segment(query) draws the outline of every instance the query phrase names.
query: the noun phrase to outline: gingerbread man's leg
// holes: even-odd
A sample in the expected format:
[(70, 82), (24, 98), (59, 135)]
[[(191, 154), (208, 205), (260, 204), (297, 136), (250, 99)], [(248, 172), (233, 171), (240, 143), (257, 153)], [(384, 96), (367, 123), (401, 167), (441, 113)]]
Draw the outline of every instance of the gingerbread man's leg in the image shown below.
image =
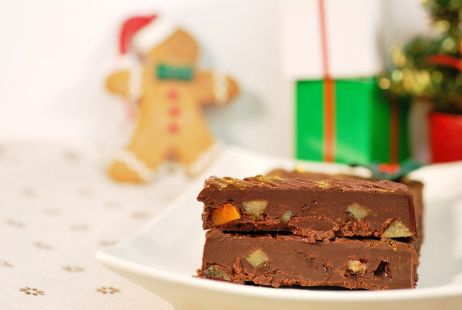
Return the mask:
[(152, 172), (165, 160), (169, 144), (168, 137), (159, 133), (144, 125), (145, 122), (140, 122), (137, 127), (130, 144), (127, 148), (119, 153), (109, 168), (108, 172), (111, 177), (117, 181), (135, 183), (144, 183), (150, 180)]
[(205, 126), (201, 126), (195, 130), (189, 129), (180, 137), (179, 142), (176, 146), (176, 153), (180, 162), (184, 167), (187, 172), (192, 175), (196, 174), (201, 171), (200, 167), (196, 167), (200, 158), (208, 151), (209, 151), (214, 144), (214, 141), (209, 131)]
[(117, 181), (131, 183), (142, 183), (147, 182), (147, 171), (141, 172), (141, 169), (145, 168), (141, 166), (135, 169), (134, 166), (139, 164), (134, 163), (139, 160), (132, 154), (128, 153), (123, 155), (117, 156), (117, 159), (113, 161), (108, 170), (110, 177)]

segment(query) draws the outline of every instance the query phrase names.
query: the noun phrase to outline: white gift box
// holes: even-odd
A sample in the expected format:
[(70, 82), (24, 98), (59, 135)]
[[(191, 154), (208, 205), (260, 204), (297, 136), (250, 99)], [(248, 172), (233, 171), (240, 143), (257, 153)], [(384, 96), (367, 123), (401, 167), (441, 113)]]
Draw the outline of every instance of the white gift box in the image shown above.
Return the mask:
[[(353, 78), (370, 76), (378, 73), (382, 67), (383, 62), (381, 38), (382, 36), (385, 11), (381, 0), (292, 0), (281, 2), (280, 16), (281, 20), (281, 39), (283, 71), (287, 78), (296, 80), (303, 79), (317, 79), (322, 78), (327, 74), (334, 78)], [(322, 41), (321, 12), (320, 7), (322, 1), (323, 5), (326, 44), (324, 57)], [(328, 68), (323, 68), (323, 61), (327, 58)]]

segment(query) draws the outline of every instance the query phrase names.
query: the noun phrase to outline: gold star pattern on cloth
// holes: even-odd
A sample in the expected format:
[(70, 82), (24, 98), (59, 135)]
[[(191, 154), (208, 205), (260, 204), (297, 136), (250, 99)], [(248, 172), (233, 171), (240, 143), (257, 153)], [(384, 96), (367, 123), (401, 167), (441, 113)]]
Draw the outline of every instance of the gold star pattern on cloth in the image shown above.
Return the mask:
[(52, 250), (52, 246), (51, 246), (48, 244), (44, 243), (40, 241), (34, 241), (33, 244), (35, 247), (41, 250), (48, 250), (46, 251)]
[(133, 233), (162, 211), (162, 207), (175, 198), (186, 184), (187, 178), (167, 179), (142, 187), (134, 187), (117, 184), (106, 177), (104, 170), (104, 158), (96, 148), (82, 148), (41, 142), (13, 141), (4, 142), (0, 141), (0, 242), (2, 249), (0, 256), (0, 309), (17, 310), (34, 310), (38, 309), (57, 310), (65, 309), (74, 310), (110, 309), (115, 310), (135, 309), (140, 310), (154, 309), (158, 310), (173, 309), (170, 305), (158, 297), (105, 268), (95, 261), (94, 256), (98, 250), (115, 244)]
[(120, 292), (120, 290), (111, 286), (107, 287), (104, 287), (104, 286), (97, 289), (97, 292), (104, 294), (115, 294)]
[(22, 287), (24, 288), (20, 288), (20, 291), (27, 295), (39, 296), (44, 295), (45, 295), (44, 291), (40, 290), (41, 289), (26, 287)]
[(6, 223), (12, 227), (13, 227), (20, 228), (18, 229), (24, 228), (24, 224), (16, 220), (12, 219), (7, 219)]
[(10, 263), (6, 261), (0, 260), (0, 267), (11, 268), (14, 266)]
[(84, 271), (84, 269), (78, 266), (71, 266), (70, 265), (62, 267), (62, 269), (70, 273), (75, 273)]

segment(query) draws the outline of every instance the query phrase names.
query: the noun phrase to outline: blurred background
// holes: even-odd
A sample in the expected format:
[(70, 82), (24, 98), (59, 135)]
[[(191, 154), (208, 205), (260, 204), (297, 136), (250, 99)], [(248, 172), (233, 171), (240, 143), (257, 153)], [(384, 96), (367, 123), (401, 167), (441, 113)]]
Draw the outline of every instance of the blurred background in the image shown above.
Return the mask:
[[(206, 0), (188, 1), (184, 0), (154, 1), (89, 0), (66, 2), (54, 0), (32, 1), (19, 0), (14, 2), (0, 1), (0, 35), (3, 47), (0, 51), (0, 103), (2, 110), (0, 114), (0, 134), (6, 136), (26, 136), (68, 141), (79, 140), (115, 145), (122, 145), (121, 134), (125, 110), (124, 103), (107, 93), (103, 87), (105, 77), (116, 64), (118, 31), (121, 23), (127, 16), (154, 12), (171, 17), (191, 32), (202, 46), (201, 64), (234, 75), (240, 84), (242, 94), (233, 104), (222, 108), (207, 108), (209, 123), (217, 137), (222, 141), (277, 155), (290, 156), (296, 155), (294, 119), (296, 104), (296, 81), (314, 77), (306, 74), (313, 51), (313, 31), (310, 27), (315, 13), (299, 9), (311, 5), (310, 1), (298, 0), (285, 1), (275, 0)], [(333, 30), (332, 36), (340, 39), (339, 45), (332, 48), (355, 53), (350, 45), (361, 44), (359, 37), (368, 41), (367, 46), (361, 46), (356, 50), (375, 49), (369, 67), (360, 66), (357, 77), (368, 77), (374, 72), (378, 74), (386, 62), (386, 49), (396, 42), (403, 42), (417, 33), (431, 29), (427, 15), (419, 0), (391, 1), (358, 1), (346, 1), (329, 11), (334, 1), (327, 1), (327, 14), (354, 14), (356, 24), (346, 18), (341, 20), (347, 27)]]

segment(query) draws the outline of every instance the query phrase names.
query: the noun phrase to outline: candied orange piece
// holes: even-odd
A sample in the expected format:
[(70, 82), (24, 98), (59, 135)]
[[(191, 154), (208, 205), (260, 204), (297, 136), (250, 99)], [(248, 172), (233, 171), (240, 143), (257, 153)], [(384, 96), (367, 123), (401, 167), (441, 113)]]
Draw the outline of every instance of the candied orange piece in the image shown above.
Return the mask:
[(226, 203), (221, 207), (213, 211), (212, 216), (212, 224), (213, 226), (217, 226), (222, 225), (235, 220), (240, 219), (240, 214), (238, 210), (234, 205), (230, 203)]

